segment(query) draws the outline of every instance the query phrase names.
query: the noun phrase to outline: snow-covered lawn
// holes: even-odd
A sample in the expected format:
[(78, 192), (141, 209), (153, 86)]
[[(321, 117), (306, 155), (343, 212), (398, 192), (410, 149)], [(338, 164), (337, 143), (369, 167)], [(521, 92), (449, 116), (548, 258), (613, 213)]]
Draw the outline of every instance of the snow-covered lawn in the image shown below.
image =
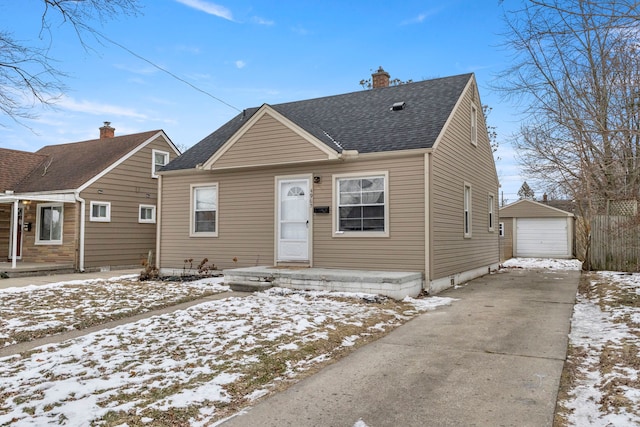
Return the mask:
[(227, 291), (228, 287), (220, 284), (223, 278), (212, 278), (189, 282), (171, 282), (137, 281), (138, 275), (128, 275), (105, 280), (101, 279), (69, 281), (62, 283), (52, 283), (47, 285), (5, 289), (0, 292), (0, 347), (31, 340), (75, 329), (79, 329), (134, 315)]
[[(569, 339), (569, 349), (560, 391), (555, 426), (640, 426), (640, 273), (597, 272), (585, 273), (582, 277), (574, 308)], [(504, 264), (510, 267), (567, 269), (572, 263), (561, 260), (512, 259)]]
[[(407, 299), (401, 302), (360, 294), (293, 291), (276, 288), (246, 297), (234, 297), (202, 303), (191, 308), (149, 318), (53, 345), (44, 346), (24, 354), (0, 358), (0, 425), (37, 426), (46, 424), (127, 426), (142, 425), (207, 425), (234, 413), (254, 400), (284, 386), (293, 379), (308, 374), (359, 345), (377, 338), (423, 311), (452, 302), (450, 298)], [(113, 281), (101, 284), (106, 287), (131, 286), (130, 282)], [(47, 299), (48, 309), (56, 311), (56, 298)], [(18, 291), (0, 291), (3, 298)], [(26, 293), (39, 293), (38, 289), (29, 289)], [(96, 313), (105, 309), (95, 306)], [(83, 308), (88, 315), (93, 309)]]

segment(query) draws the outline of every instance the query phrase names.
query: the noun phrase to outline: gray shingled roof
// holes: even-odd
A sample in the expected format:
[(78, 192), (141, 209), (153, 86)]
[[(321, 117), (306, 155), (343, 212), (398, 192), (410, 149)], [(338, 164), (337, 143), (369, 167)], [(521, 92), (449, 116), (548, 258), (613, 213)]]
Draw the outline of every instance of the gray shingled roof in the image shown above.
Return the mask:
[(42, 156), (45, 160), (18, 183), (15, 189), (16, 192), (38, 192), (77, 189), (138, 146), (161, 130), (154, 130), (135, 134), (64, 144), (46, 146), (34, 153)]
[[(473, 73), (454, 76), (389, 87), (366, 90), (334, 96), (273, 105), (271, 107), (336, 151), (353, 150), (364, 153), (426, 148), (431, 149)], [(260, 108), (255, 107), (245, 110), (164, 167), (163, 170), (176, 170), (193, 168), (209, 159)], [(405, 109), (393, 112), (390, 107), (397, 102), (405, 102)]]

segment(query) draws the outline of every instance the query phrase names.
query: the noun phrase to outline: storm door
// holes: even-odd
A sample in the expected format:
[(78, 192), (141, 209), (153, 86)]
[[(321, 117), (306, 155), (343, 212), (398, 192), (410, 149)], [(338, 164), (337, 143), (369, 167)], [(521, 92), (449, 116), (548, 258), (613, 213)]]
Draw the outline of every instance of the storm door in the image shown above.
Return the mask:
[(310, 223), (310, 180), (306, 178), (300, 179), (279, 179), (277, 184), (278, 188), (277, 221), (277, 261), (309, 261)]

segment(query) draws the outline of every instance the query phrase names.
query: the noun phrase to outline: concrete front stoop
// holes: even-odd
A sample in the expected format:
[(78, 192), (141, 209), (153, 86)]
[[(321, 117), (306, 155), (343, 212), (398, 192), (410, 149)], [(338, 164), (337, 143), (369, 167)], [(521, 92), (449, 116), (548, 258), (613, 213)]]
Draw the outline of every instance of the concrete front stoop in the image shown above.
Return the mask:
[(253, 267), (224, 270), (225, 284), (230, 286), (233, 291), (259, 291), (275, 286), (294, 289), (369, 293), (383, 295), (400, 300), (408, 296), (415, 297), (421, 293), (423, 286), (423, 278), (421, 272), (401, 272), (379, 271), (350, 270), (319, 268), (294, 268), (260, 266)]

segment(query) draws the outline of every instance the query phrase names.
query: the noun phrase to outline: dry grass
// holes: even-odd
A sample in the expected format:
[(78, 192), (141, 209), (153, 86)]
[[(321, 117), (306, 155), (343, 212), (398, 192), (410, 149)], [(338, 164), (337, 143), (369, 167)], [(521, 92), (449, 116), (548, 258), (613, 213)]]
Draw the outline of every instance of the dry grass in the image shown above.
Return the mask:
[(197, 284), (193, 282), (169, 282), (153, 281), (141, 282), (134, 279), (116, 281), (94, 280), (81, 284), (73, 283), (12, 292), (0, 292), (0, 347), (33, 340), (71, 330), (79, 330), (116, 320), (202, 298), (224, 291), (226, 288), (215, 285)]
[(596, 403), (601, 414), (616, 414), (625, 413), (640, 416), (640, 406), (637, 400), (628, 398), (628, 390), (640, 390), (640, 379), (637, 374), (640, 370), (640, 325), (634, 322), (631, 313), (637, 313), (640, 309), (640, 297), (636, 288), (623, 285), (613, 276), (590, 273), (582, 276), (577, 294), (588, 300), (596, 303), (609, 321), (624, 326), (628, 336), (617, 339), (611, 339), (601, 344), (595, 343), (586, 347), (570, 345), (562, 374), (553, 426), (562, 427), (573, 425), (570, 421), (571, 411), (567, 406), (573, 395), (577, 384), (586, 378), (587, 373), (595, 373), (601, 380), (594, 386), (600, 397)]
[[(296, 381), (343, 357), (362, 345), (377, 339), (418, 314), (413, 304), (382, 298), (372, 300), (275, 289), (271, 292), (244, 298), (233, 298), (205, 303), (194, 307), (88, 335), (83, 338), (33, 350), (18, 357), (1, 360), (0, 379), (7, 387), (0, 391), (0, 424), (10, 416), (12, 422), (55, 423), (73, 423), (72, 414), (64, 410), (67, 405), (94, 405), (95, 419), (85, 421), (93, 425), (116, 426), (187, 426), (196, 421), (205, 426), (228, 416), (253, 403), (257, 399), (286, 388)], [(48, 393), (60, 384), (78, 384), (73, 392), (53, 397)]]

